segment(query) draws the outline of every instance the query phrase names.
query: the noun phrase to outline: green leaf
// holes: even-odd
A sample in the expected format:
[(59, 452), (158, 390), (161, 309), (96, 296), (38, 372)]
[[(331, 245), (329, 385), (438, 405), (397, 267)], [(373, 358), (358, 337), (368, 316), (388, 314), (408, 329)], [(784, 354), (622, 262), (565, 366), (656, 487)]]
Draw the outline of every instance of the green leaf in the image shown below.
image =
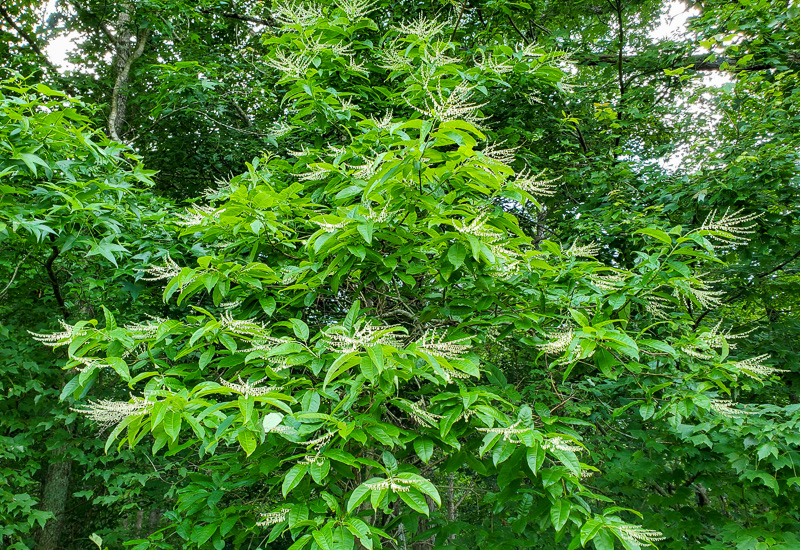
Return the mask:
[(423, 494), (412, 486), (408, 491), (397, 493), (400, 498), (410, 507), (414, 510), (426, 516), (429, 516), (429, 509), (427, 503)]
[(291, 322), (295, 336), (302, 341), (307, 341), (309, 336), (309, 329), (305, 322), (299, 319), (293, 318), (289, 320)]
[(182, 417), (180, 412), (170, 410), (166, 410), (164, 416), (163, 422), (162, 423), (165, 431), (172, 441), (176, 441), (180, 431), (182, 421)]
[(601, 530), (596, 533), (594, 537), (591, 539), (594, 545), (596, 550), (614, 550), (614, 537), (610, 531), (606, 530)]
[(247, 456), (250, 456), (255, 450), (257, 446), (257, 441), (253, 433), (248, 430), (241, 430), (237, 435), (237, 440), (240, 444), (242, 448), (245, 452)]
[(550, 517), (553, 525), (556, 531), (560, 531), (564, 526), (569, 518), (570, 512), (572, 506), (570, 502), (566, 500), (556, 500), (552, 505), (550, 511)]
[(636, 231), (636, 233), (641, 233), (652, 237), (657, 239), (662, 242), (668, 245), (672, 245), (672, 238), (668, 234), (661, 230), (654, 228), (645, 228), (640, 230)]
[(295, 464), (285, 475), (282, 484), (282, 493), (285, 498), (291, 490), (295, 488), (302, 480), (306, 475), (308, 467), (304, 464)]
[(347, 505), (347, 510), (349, 514), (370, 496), (371, 490), (367, 487), (362, 484), (355, 489), (348, 500)]
[(546, 456), (545, 450), (537, 443), (532, 447), (528, 448), (526, 456), (528, 464), (534, 475), (536, 476), (544, 461)]
[(414, 440), (413, 444), (415, 451), (420, 459), (427, 464), (432, 456), (434, 449), (434, 445), (433, 441), (429, 438), (422, 436)]
[(449, 248), (447, 256), (449, 261), (456, 269), (460, 268), (463, 264), (465, 260), (467, 255), (467, 251), (465, 247), (460, 243), (455, 243)]

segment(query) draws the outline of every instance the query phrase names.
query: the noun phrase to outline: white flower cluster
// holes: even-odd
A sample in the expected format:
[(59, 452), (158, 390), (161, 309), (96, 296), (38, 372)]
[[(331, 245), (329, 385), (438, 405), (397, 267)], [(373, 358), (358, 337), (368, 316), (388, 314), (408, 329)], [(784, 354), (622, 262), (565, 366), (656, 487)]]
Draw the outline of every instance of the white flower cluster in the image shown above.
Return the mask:
[(592, 257), (596, 256), (600, 249), (598, 245), (593, 244), (578, 246), (576, 240), (572, 246), (563, 252), (566, 256), (571, 257)]
[(339, 42), (323, 42), (321, 37), (317, 36), (312, 37), (300, 35), (302, 42), (305, 49), (305, 53), (309, 54), (313, 58), (317, 54), (325, 52), (329, 52), (336, 57), (343, 57), (352, 54), (352, 50), (347, 44)]
[(729, 350), (734, 350), (737, 346), (733, 340), (741, 339), (747, 336), (753, 330), (743, 333), (732, 335), (729, 331), (721, 332), (722, 318), (714, 328), (698, 335), (694, 344), (685, 344), (680, 346), (680, 349), (688, 355), (703, 360), (712, 360), (714, 356), (706, 351), (712, 348), (722, 348), (727, 346)]
[(85, 405), (70, 410), (85, 415), (105, 428), (117, 424), (129, 416), (134, 416), (148, 412), (154, 404), (141, 398), (134, 398), (132, 402), (122, 402), (107, 400), (90, 401)]
[(645, 302), (645, 310), (656, 318), (665, 319), (669, 319), (669, 314), (670, 306), (672, 306), (672, 302), (670, 299), (660, 296), (650, 294), (642, 297)]
[(561, 176), (550, 179), (541, 179), (545, 172), (544, 170), (538, 174), (533, 175), (527, 167), (517, 174), (515, 179), (511, 182), (512, 186), (525, 191), (533, 195), (552, 196), (556, 193), (557, 186), (552, 184), (561, 179)]
[(329, 233), (333, 233), (337, 231), (346, 227), (353, 220), (349, 219), (343, 219), (342, 221), (335, 223), (330, 223), (323, 221), (315, 221), (311, 222), (319, 226), (324, 232)]
[(688, 308), (688, 295), (693, 296), (701, 306), (707, 309), (711, 309), (723, 304), (724, 291), (718, 290), (712, 290), (712, 285), (721, 281), (705, 281), (698, 275), (686, 288), (675, 287), (675, 293), (678, 298), (683, 300), (685, 306)]
[(302, 181), (318, 181), (324, 179), (327, 175), (331, 173), (331, 170), (315, 166), (311, 166), (311, 170), (312, 171), (296, 175)]
[(611, 273), (604, 275), (592, 274), (588, 276), (590, 282), (597, 287), (603, 290), (612, 292), (618, 289), (619, 284), (625, 281), (626, 277), (624, 274)]
[(283, 137), (289, 133), (297, 127), (284, 122), (275, 122), (269, 129), (270, 134), (277, 139)]
[(326, 335), (326, 344), (329, 349), (333, 351), (345, 354), (356, 352), (361, 349), (365, 349), (377, 344), (397, 347), (398, 343), (396, 339), (390, 332), (396, 327), (390, 326), (377, 326), (366, 325), (355, 330), (353, 336), (330, 331)]
[(312, 62), (312, 58), (299, 53), (289, 53), (283, 50), (278, 50), (274, 53), (274, 57), (267, 58), (265, 62), (268, 66), (283, 73), (285, 77), (299, 79), (304, 77)]
[(584, 449), (579, 446), (571, 444), (568, 440), (558, 436), (552, 438), (548, 438), (543, 441), (541, 445), (546, 450), (558, 450), (576, 453), (580, 452)]
[(514, 69), (513, 60), (508, 58), (498, 61), (496, 56), (489, 53), (480, 52), (480, 60), (475, 59), (475, 66), (485, 72), (499, 74), (503, 74), (511, 72)]
[(320, 447), (324, 445), (334, 437), (335, 432), (328, 432), (320, 437), (316, 439), (305, 442), (304, 443), (308, 448), (315, 447)]
[(383, 162), (377, 159), (366, 159), (364, 165), (352, 167), (355, 170), (353, 176), (357, 178), (367, 180), (379, 172), (378, 171)]
[(268, 352), (280, 345), (291, 341), (292, 340), (286, 337), (277, 338), (264, 335), (258, 335), (258, 337), (251, 342), (253, 344), (250, 348), (238, 350), (243, 353), (247, 353), (257, 351)]
[(426, 43), (422, 53), (422, 56), (425, 62), (437, 67), (442, 67), (447, 65), (459, 63), (460, 59), (447, 55), (447, 52), (453, 50), (454, 46), (451, 42), (440, 40), (434, 43)]
[(166, 319), (151, 316), (149, 320), (143, 323), (129, 323), (122, 328), (126, 329), (134, 340), (144, 340), (153, 338), (156, 336), (159, 326), (166, 321)]
[(442, 357), (446, 359), (457, 359), (470, 349), (472, 337), (464, 337), (449, 341), (444, 341), (446, 334), (440, 334), (435, 330), (428, 330), (423, 334), (422, 338), (416, 341), (417, 349), (430, 355)]
[[(419, 108), (407, 101), (408, 105), (423, 115), (445, 122), (459, 119), (470, 123), (477, 124), (486, 119), (476, 114), (477, 110), (484, 106), (486, 102), (479, 104), (471, 102), (471, 98), (474, 92), (474, 87), (470, 83), (463, 81), (456, 86), (446, 97), (440, 83), (437, 84), (436, 94), (430, 93), (426, 99), (424, 108)], [(427, 82), (423, 80), (423, 87), (427, 87)]]
[(427, 411), (424, 407), (424, 402), (422, 399), (416, 403), (411, 403), (409, 406), (411, 410), (411, 417), (413, 421), (419, 425), (424, 425), (430, 427), (438, 427), (438, 421), (444, 417)]
[(280, 523), (286, 520), (286, 517), (290, 510), (291, 509), (285, 508), (276, 512), (266, 513), (261, 513), (261, 520), (255, 524), (261, 527), (269, 526)]
[(504, 441), (513, 441), (513, 437), (529, 431), (529, 428), (517, 428), (521, 421), (518, 421), (506, 427), (488, 428), (477, 428), (478, 431), (486, 433), (502, 434)]
[(367, 14), (376, 9), (375, 5), (378, 0), (335, 0), (335, 4), (344, 11), (348, 19), (353, 22), (357, 21), (366, 16)]
[(241, 377), (238, 377), (238, 383), (229, 382), (222, 379), (219, 380), (221, 385), (247, 397), (252, 396), (259, 396), (278, 391), (283, 388), (279, 386), (271, 386), (257, 387), (257, 384), (261, 383), (267, 377), (264, 377), (252, 383), (244, 382)]
[(454, 220), (454, 224), (457, 231), (463, 234), (470, 235), (479, 238), (486, 238), (494, 240), (501, 236), (497, 229), (491, 226), (487, 226), (488, 214), (483, 213), (476, 217), (468, 224), (465, 223), (458, 220)]
[(203, 224), (207, 218), (211, 217), (216, 213), (218, 209), (212, 206), (206, 205), (205, 206), (201, 205), (199, 206), (195, 205), (184, 212), (185, 213), (177, 214), (180, 220), (176, 222), (176, 225), (187, 227), (191, 227)]
[(388, 70), (395, 71), (408, 69), (412, 67), (410, 60), (401, 52), (388, 48), (383, 48), (377, 52), (379, 60), (377, 65)]
[(734, 417), (751, 414), (757, 414), (754, 412), (734, 408), (735, 403), (730, 400), (724, 399), (711, 399), (711, 410), (720, 415), (728, 417)]
[(222, 328), (243, 336), (251, 337), (261, 335), (265, 332), (266, 327), (260, 323), (248, 320), (240, 320), (234, 319), (229, 311), (223, 312), (218, 321)]
[(311, 465), (322, 465), (325, 459), (318, 453), (314, 455), (306, 455), (301, 458), (299, 462), (300, 464)]
[(170, 279), (180, 274), (182, 270), (180, 266), (172, 260), (172, 259), (168, 253), (164, 258), (165, 266), (152, 266), (143, 271), (150, 276), (142, 279), (146, 281), (154, 281)]
[(432, 38), (440, 33), (447, 24), (446, 20), (441, 22), (436, 19), (428, 19), (421, 13), (418, 19), (411, 22), (407, 22), (393, 28), (404, 34), (418, 36), (423, 42), (428, 42)]
[(546, 354), (558, 354), (563, 352), (568, 348), (574, 337), (574, 332), (571, 328), (566, 331), (556, 332), (548, 336), (548, 342), (536, 346)]
[(617, 532), (620, 537), (626, 541), (635, 543), (642, 542), (651, 543), (657, 541), (664, 540), (664, 537), (662, 533), (658, 531), (644, 528), (640, 526), (629, 524), (612, 524), (612, 528)]
[(291, 25), (299, 25), (304, 28), (315, 25), (320, 19), (324, 18), (323, 7), (314, 3), (298, 2), (278, 2), (273, 5), (272, 14), (273, 18), (279, 23), (286, 26)]
[(70, 354), (69, 359), (80, 364), (80, 366), (76, 366), (74, 367), (77, 371), (82, 373), (95, 368), (102, 369), (112, 368), (111, 366), (99, 358), (83, 357), (77, 357)]
[(393, 110), (389, 109), (381, 120), (371, 116), (369, 120), (373, 122), (377, 128), (383, 130), (389, 130), (392, 124)]
[(75, 338), (87, 334), (87, 330), (83, 328), (78, 329), (62, 320), (59, 320), (59, 323), (64, 330), (61, 332), (49, 334), (41, 334), (29, 331), (28, 332), (32, 337), (35, 340), (46, 346), (53, 348), (71, 343)]
[(301, 149), (297, 151), (288, 150), (285, 152), (291, 156), (298, 158), (311, 155), (310, 154), (310, 150), (304, 145)]
[(418, 481), (402, 479), (391, 477), (387, 478), (387, 479), (375, 482), (363, 484), (373, 492), (389, 489), (393, 492), (408, 492), (411, 487), (419, 483)]
[(394, 215), (395, 211), (389, 211), (389, 206), (387, 202), (380, 211), (373, 210), (371, 206), (367, 206), (367, 214), (364, 216), (368, 219), (376, 223), (384, 223), (390, 220), (393, 215)]
[(741, 215), (743, 209), (730, 214), (729, 207), (720, 219), (716, 220), (717, 210), (711, 211), (698, 231), (709, 231), (714, 233), (706, 235), (708, 238), (717, 242), (724, 246), (729, 246), (748, 243), (749, 239), (743, 235), (754, 233), (755, 223), (750, 223), (759, 218), (761, 214), (753, 214)]
[(516, 159), (516, 152), (519, 148), (519, 146), (510, 148), (502, 148), (505, 142), (504, 140), (503, 142), (491, 143), (487, 142), (483, 150), (478, 152), (491, 163), (505, 165), (511, 164)]
[(747, 359), (731, 364), (730, 368), (757, 380), (762, 381), (775, 373), (786, 372), (791, 372), (786, 369), (780, 369), (768, 366), (762, 363), (771, 357), (768, 353)]

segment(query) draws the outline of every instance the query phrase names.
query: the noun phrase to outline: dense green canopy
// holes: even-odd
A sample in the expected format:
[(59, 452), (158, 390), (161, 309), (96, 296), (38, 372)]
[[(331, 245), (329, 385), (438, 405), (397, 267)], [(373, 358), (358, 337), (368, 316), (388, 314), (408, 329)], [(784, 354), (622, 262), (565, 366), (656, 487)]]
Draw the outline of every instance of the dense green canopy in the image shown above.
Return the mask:
[[(792, 0), (678, 1), (355, 0), (282, 2), (145, 0), (28, 2), (15, 0), (0, 5), (0, 402), (0, 547), (12, 549), (393, 549), (617, 548), (790, 549), (800, 547), (800, 362), (798, 358), (798, 195), (800, 6)], [(68, 38), (75, 44), (65, 63), (53, 53)]]

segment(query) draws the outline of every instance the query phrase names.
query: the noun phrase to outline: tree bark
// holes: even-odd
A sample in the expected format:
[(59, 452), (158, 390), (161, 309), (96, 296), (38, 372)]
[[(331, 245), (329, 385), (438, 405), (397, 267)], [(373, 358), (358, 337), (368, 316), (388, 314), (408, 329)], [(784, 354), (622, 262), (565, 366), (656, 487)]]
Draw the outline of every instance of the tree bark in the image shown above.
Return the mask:
[[(121, 137), (126, 119), (128, 97), (127, 93), (132, 65), (143, 54), (150, 31), (144, 30), (134, 33), (131, 22), (133, 7), (131, 3), (124, 3), (118, 16), (115, 34), (107, 33), (115, 48), (114, 62), (116, 70), (116, 77), (111, 98), (111, 105), (107, 123), (109, 137), (116, 141), (122, 141)], [(135, 35), (136, 43), (135, 48), (132, 41)]]
[[(732, 72), (745, 71), (761, 71), (775, 68), (772, 64), (754, 61), (742, 66), (737, 65), (738, 59), (734, 58), (718, 58), (712, 61), (708, 61), (709, 55), (691, 55), (670, 60), (664, 63), (662, 69), (675, 69), (692, 65), (691, 70), (698, 71), (728, 71)], [(616, 65), (620, 62), (619, 54), (613, 54), (587, 55), (576, 54), (576, 60), (578, 65), (595, 66), (603, 64)], [(647, 68), (652, 68), (652, 59), (631, 55), (625, 55), (621, 57), (621, 62), (626, 65), (637, 65), (640, 61), (646, 64)], [(789, 59), (786, 64), (792, 69), (797, 69), (799, 60)]]
[(54, 518), (48, 520), (39, 534), (36, 549), (41, 550), (59, 550), (65, 546), (61, 540), (61, 536), (65, 521), (65, 515), (66, 505), (69, 498), (69, 488), (71, 480), (72, 462), (66, 455), (67, 446), (62, 446), (52, 452), (52, 458), (49, 465), (42, 495), (41, 508), (54, 514)]

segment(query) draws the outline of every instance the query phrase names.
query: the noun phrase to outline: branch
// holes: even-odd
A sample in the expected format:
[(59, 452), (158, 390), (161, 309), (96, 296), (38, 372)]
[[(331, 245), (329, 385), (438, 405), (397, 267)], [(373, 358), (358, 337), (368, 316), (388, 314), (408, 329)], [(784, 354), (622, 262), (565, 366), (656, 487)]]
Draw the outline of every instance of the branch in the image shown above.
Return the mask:
[(467, 0), (462, 0), (462, 3), (457, 20), (455, 24), (450, 38), (450, 42), (453, 42), (457, 31), (460, 25), (467, 4)]
[[(737, 65), (738, 58), (719, 58), (713, 61), (708, 61), (708, 55), (691, 55), (668, 62), (660, 69), (674, 69), (691, 65), (691, 70), (698, 71), (728, 71), (732, 72), (747, 71), (760, 71), (776, 68), (766, 63), (752, 63), (743, 67)], [(597, 66), (602, 64), (617, 65), (620, 57), (616, 54), (586, 54), (578, 59), (578, 64), (588, 66)], [(647, 65), (652, 65), (651, 59), (643, 56), (628, 56), (621, 57), (623, 64), (640, 64), (643, 60)], [(797, 62), (790, 60), (786, 64), (791, 68), (796, 68)], [(722, 65), (727, 63), (727, 67), (723, 68)]]
[(231, 12), (218, 12), (208, 9), (199, 8), (198, 11), (203, 14), (208, 15), (217, 15), (226, 18), (245, 22), (249, 22), (267, 26), (277, 26), (276, 22), (272, 18), (268, 19), (263, 19), (239, 14)]
[(53, 245), (52, 247), (52, 251), (45, 264), (45, 269), (49, 277), (56, 301), (65, 319), (69, 317), (69, 311), (67, 308), (61, 292), (57, 277), (53, 268), (53, 263), (59, 254), (59, 250), (57, 246)]
[(511, 25), (514, 29), (522, 38), (527, 46), (530, 42), (528, 38), (522, 32), (517, 26), (510, 15), (507, 15), (509, 21)]
[[(800, 251), (798, 251), (786, 260), (767, 272), (756, 275), (754, 279), (757, 280), (767, 277), (781, 270), (789, 264), (800, 257)], [(747, 291), (747, 286), (734, 295), (729, 297), (722, 302), (723, 305), (728, 304), (738, 299)], [(707, 309), (699, 315), (694, 324), (694, 328), (697, 328), (702, 320), (711, 312), (718, 308), (714, 308), (712, 309)]]
[(32, 36), (19, 26), (16, 23), (11, 17), (7, 10), (0, 4), (0, 16), (13, 28), (15, 32), (27, 42), (30, 47), (37, 55), (41, 57), (46, 66), (58, 74), (56, 68), (38, 45)]

